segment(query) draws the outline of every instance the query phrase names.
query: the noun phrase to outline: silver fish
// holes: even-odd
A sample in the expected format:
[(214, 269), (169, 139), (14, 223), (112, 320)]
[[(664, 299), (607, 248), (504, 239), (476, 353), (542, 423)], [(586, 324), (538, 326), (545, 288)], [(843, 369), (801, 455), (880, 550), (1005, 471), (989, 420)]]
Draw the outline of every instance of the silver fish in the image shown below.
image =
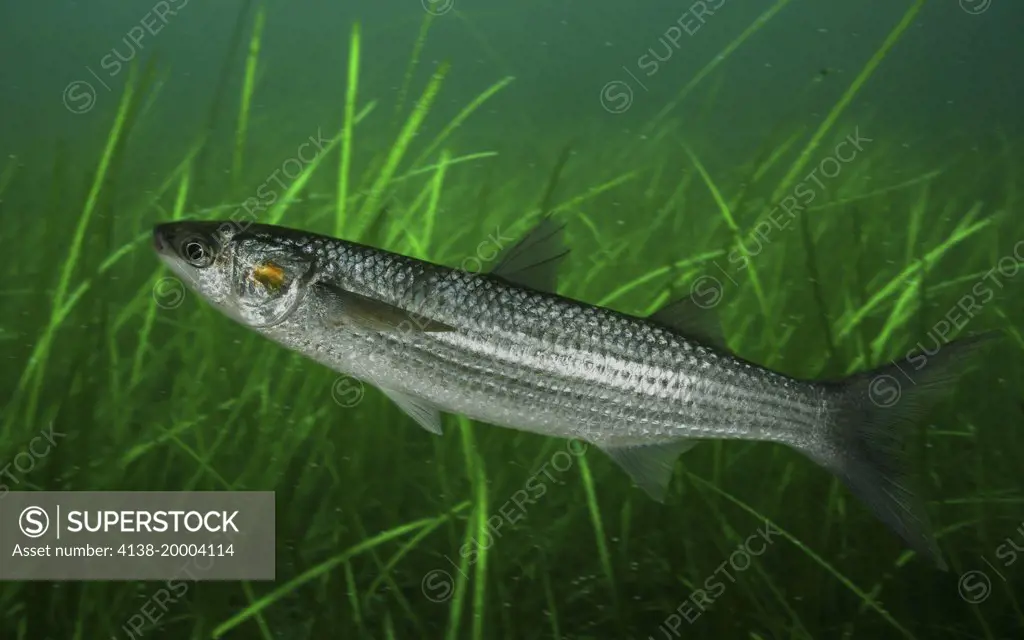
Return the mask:
[[(686, 300), (671, 304), (649, 317), (637, 317), (556, 295), (556, 268), (565, 254), (560, 226), (545, 217), (522, 240), (502, 251), (490, 273), (470, 273), (350, 242), (276, 226), (252, 224), (244, 228), (230, 222), (175, 222), (154, 228), (154, 245), (161, 259), (209, 302), (236, 321), (333, 369), (376, 385), (423, 428), (441, 434), (441, 412), (458, 413), (487, 423), (563, 438), (579, 438), (602, 448), (654, 499), (663, 500), (677, 456), (705, 438), (777, 442), (795, 448), (836, 475), (914, 549), (945, 569), (923, 505), (908, 486), (902, 464), (903, 439), (914, 419), (949, 390), (964, 359), (990, 340), (990, 334), (949, 344), (915, 370), (893, 365), (838, 381), (799, 381), (731, 355), (698, 306)], [(879, 380), (889, 384), (888, 393), (902, 389), (897, 403), (880, 402), (872, 395)]]

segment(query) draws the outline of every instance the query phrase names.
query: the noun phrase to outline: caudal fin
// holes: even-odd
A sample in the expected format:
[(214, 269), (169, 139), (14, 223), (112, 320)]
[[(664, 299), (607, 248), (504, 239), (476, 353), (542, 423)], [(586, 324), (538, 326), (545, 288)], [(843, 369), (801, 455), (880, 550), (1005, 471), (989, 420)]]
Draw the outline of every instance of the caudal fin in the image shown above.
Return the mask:
[(825, 426), (822, 442), (806, 453), (833, 472), (883, 521), (919, 553), (930, 558), (943, 570), (947, 569), (934, 538), (923, 502), (912, 491), (904, 463), (906, 435), (916, 422), (936, 401), (949, 392), (969, 357), (996, 338), (997, 334), (987, 333), (948, 344), (930, 358), (921, 355), (837, 382), (825, 384), (830, 395), (830, 417)]

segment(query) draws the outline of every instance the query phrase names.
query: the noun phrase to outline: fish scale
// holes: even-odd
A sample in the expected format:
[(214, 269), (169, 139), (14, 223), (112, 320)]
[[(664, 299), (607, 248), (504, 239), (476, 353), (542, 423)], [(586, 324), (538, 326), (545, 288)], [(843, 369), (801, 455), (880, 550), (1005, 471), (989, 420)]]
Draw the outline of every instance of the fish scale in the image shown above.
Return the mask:
[[(740, 438), (784, 441), (793, 436), (793, 425), (808, 426), (819, 411), (822, 395), (813, 389), (797, 389), (793, 381), (734, 362), (645, 321), (538, 292), (527, 291), (487, 275), (458, 271), (350, 243), (326, 240), (303, 247), (323, 268), (323, 277), (348, 290), (377, 299), (455, 327), (458, 333), (371, 335), (357, 342), (344, 341), (316, 359), (339, 371), (354, 371), (379, 385), (423, 398), (444, 410), (529, 431), (571, 437), (584, 433), (597, 444), (633, 443), (655, 436), (663, 441), (681, 438)], [(288, 346), (291, 331), (306, 332), (310, 318), (296, 318), (270, 335)], [(581, 429), (576, 425), (581, 414), (599, 416)], [(431, 303), (419, 309), (416, 296), (425, 296)], [(790, 394), (780, 400), (778, 387), (790, 387)], [(699, 406), (690, 398), (699, 391), (702, 400)], [(462, 309), (478, 310), (477, 314), (463, 314)]]
[[(663, 501), (676, 458), (700, 439), (734, 439), (783, 443), (799, 451), (840, 478), (883, 521), (917, 551), (945, 568), (921, 500), (909, 488), (902, 458), (906, 430), (924, 409), (948, 393), (964, 360), (992, 340), (988, 333), (947, 345), (914, 370), (894, 364), (837, 381), (798, 380), (734, 356), (694, 312), (694, 303), (667, 306), (650, 318), (640, 318), (556, 295), (555, 268), (563, 256), (560, 228), (545, 218), (517, 244), (503, 250), (490, 274), (470, 273), (346, 241), (270, 225), (239, 226), (228, 222), (176, 222), (154, 228), (154, 244), (160, 258), (219, 310), (246, 326), (337, 371), (376, 385), (419, 425), (440, 435), (442, 410), (502, 426), (563, 438), (581, 438), (600, 447), (652, 497)], [(895, 403), (881, 402), (871, 394), (878, 380), (905, 382)]]

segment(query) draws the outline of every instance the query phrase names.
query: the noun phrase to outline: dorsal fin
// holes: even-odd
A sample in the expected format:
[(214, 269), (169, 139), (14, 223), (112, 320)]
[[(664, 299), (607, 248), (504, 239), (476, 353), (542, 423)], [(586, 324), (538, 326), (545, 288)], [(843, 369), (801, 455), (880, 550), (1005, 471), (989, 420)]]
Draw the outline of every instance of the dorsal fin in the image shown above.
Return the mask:
[(692, 296), (680, 299), (667, 303), (649, 317), (650, 320), (674, 330), (685, 336), (696, 339), (709, 346), (723, 350), (729, 350), (716, 315), (710, 309), (696, 302)]
[(363, 230), (362, 235), (363, 241), (368, 244), (378, 247), (383, 247), (386, 243), (388, 236), (386, 232), (389, 221), (389, 212), (387, 206), (383, 205), (371, 221), (369, 225)]
[(497, 258), (497, 263), (490, 273), (514, 284), (545, 292), (555, 292), (557, 288), (557, 272), (562, 261), (570, 252), (564, 245), (563, 236), (564, 224), (555, 223), (550, 216), (545, 216), (515, 244), (502, 251)]

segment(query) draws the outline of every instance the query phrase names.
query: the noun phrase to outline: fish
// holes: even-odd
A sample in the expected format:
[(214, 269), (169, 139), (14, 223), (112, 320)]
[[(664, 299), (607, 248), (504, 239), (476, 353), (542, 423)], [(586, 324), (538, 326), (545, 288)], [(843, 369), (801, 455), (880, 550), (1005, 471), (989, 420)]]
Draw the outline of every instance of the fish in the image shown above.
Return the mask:
[(834, 475), (913, 550), (946, 570), (922, 500), (912, 485), (905, 458), (906, 440), (925, 412), (950, 392), (971, 356), (993, 341), (994, 332), (957, 340), (913, 365), (895, 363), (837, 380), (798, 379), (755, 364), (730, 351), (712, 312), (692, 298), (677, 299), (644, 318), (557, 294), (558, 272), (567, 255), (563, 225), (544, 215), (522, 238), (503, 247), (487, 272), (453, 268), (345, 240), (274, 225), (184, 220), (154, 226), (153, 243), (159, 258), (205, 300), (235, 321), (333, 370), (376, 386), (416, 423), (433, 434), (442, 435), (442, 413), (459, 414), (485, 423), (555, 437), (581, 440), (601, 449), (655, 500), (664, 502), (677, 458), (703, 440), (743, 440), (779, 443), (797, 450)]

